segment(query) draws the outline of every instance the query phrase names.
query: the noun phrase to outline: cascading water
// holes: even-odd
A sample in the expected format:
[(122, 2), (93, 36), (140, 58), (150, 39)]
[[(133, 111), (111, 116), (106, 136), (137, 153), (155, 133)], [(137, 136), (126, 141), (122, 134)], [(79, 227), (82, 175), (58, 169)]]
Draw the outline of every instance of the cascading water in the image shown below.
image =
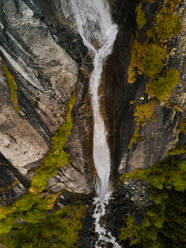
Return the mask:
[[(106, 229), (99, 224), (100, 219), (105, 213), (105, 206), (107, 203), (110, 195), (109, 190), (110, 162), (110, 154), (106, 136), (104, 122), (101, 116), (100, 109), (98, 92), (102, 70), (104, 59), (111, 53), (117, 32), (117, 27), (112, 21), (107, 0), (70, 0), (70, 7), (75, 18), (79, 32), (85, 45), (94, 55), (94, 68), (90, 80), (90, 87), (92, 98), (93, 115), (94, 119), (93, 142), (93, 156), (94, 162), (99, 178), (97, 189), (98, 196), (95, 200), (96, 207), (93, 216), (95, 219), (95, 232), (98, 233), (99, 237), (95, 247), (98, 248), (101, 242), (112, 243), (114, 248), (118, 248), (120, 247), (112, 235), (106, 231)], [(98, 50), (94, 47), (95, 42), (100, 48)]]

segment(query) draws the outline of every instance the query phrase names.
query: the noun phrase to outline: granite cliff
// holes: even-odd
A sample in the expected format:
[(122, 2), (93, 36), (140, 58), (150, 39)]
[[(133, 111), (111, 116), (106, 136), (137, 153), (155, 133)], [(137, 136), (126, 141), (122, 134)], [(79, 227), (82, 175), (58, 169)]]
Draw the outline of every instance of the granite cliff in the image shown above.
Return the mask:
[[(69, 218), (71, 222), (63, 223), (65, 227), (71, 225), (75, 239), (70, 247), (77, 244), (77, 230), (81, 229), (81, 245), (76, 247), (90, 248), (95, 246), (96, 239), (91, 218), (93, 207), (91, 198), (95, 193), (96, 173), (92, 157), (93, 119), (89, 89), (89, 79), (93, 68), (91, 55), (85, 46), (77, 30), (76, 23), (68, 7), (69, 1), (65, 0), (50, 1), (46, 0), (0, 0), (0, 206), (3, 206), (0, 215), (8, 229), (13, 217), (15, 207), (19, 224), (21, 223), (20, 212), (25, 214), (25, 220), (34, 225), (46, 220), (42, 215), (44, 211), (50, 211), (51, 217), (45, 226), (56, 225), (56, 229), (62, 228), (56, 218), (63, 216)], [(182, 161), (185, 157), (184, 153), (185, 137), (185, 15), (186, 6), (183, 0), (143, 0), (109, 0), (113, 19), (118, 25), (119, 30), (112, 53), (105, 62), (103, 70), (100, 90), (101, 108), (107, 130), (111, 154), (112, 168), (111, 178), (115, 191), (106, 212), (105, 220), (114, 236), (119, 237), (121, 228), (128, 215), (137, 213), (137, 224), (141, 221), (139, 212), (153, 203), (147, 198), (148, 184), (137, 180), (121, 183), (119, 179), (121, 174), (139, 169), (147, 169), (162, 161), (172, 152), (178, 161)], [(47, 174), (47, 181), (38, 189), (35, 182), (45, 175), (45, 166), (49, 157), (53, 155), (58, 156), (58, 149), (64, 153), (66, 163), (64, 167), (57, 166), (57, 172), (52, 172), (51, 177)], [(166, 34), (164, 26), (161, 35), (157, 29), (159, 20), (164, 23), (161, 18), (170, 21), (170, 15), (175, 22), (171, 22)], [(35, 222), (29, 222), (32, 215), (34, 206), (43, 211), (40, 218), (33, 217)], [(157, 90), (157, 85), (162, 82), (171, 82), (171, 86), (167, 89), (165, 84)], [(43, 231), (45, 239), (54, 240), (48, 236), (47, 226)], [(39, 205), (42, 201), (47, 205), (45, 200), (49, 201), (47, 210)], [(61, 209), (58, 215), (53, 216), (52, 208)], [(123, 247), (130, 247), (128, 242), (122, 242)], [(82, 228), (79, 222), (83, 215), (84, 220)], [(26, 205), (29, 201), (33, 202), (30, 208)], [(4, 206), (15, 203), (5, 210)], [(170, 80), (167, 72), (174, 76)], [(25, 202), (25, 208), (18, 206)], [(59, 142), (63, 135), (65, 141)], [(48, 162), (55, 164), (55, 159)], [(41, 242), (41, 248), (46, 247)], [(179, 151), (174, 151), (179, 146)], [(100, 46), (95, 42), (94, 46)], [(61, 191), (65, 193), (60, 196)]]

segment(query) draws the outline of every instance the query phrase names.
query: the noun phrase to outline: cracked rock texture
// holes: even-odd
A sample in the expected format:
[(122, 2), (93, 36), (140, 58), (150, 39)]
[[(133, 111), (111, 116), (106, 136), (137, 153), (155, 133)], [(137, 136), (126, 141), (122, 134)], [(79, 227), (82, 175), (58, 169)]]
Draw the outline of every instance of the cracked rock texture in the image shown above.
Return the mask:
[[(148, 97), (145, 91), (145, 86), (148, 78), (141, 74), (133, 84), (128, 83), (128, 77), (127, 72), (130, 61), (130, 43), (132, 35), (135, 33), (136, 27), (135, 15), (134, 11), (139, 1), (125, 1), (115, 0), (111, 2), (113, 9), (113, 16), (119, 27), (119, 30), (112, 54), (105, 63), (104, 70), (101, 95), (103, 104), (102, 106), (108, 131), (108, 138), (111, 149), (112, 167), (112, 172), (114, 179), (119, 173), (123, 173), (138, 168), (147, 168), (166, 157), (171, 149), (174, 149), (180, 138), (179, 123), (184, 118), (186, 109), (185, 92), (185, 32), (185, 16), (186, 6), (183, 0), (176, 10), (182, 19), (184, 28), (180, 34), (174, 36), (170, 41), (171, 49), (169, 59), (169, 65), (174, 68), (178, 69), (180, 73), (180, 83), (173, 89), (171, 100), (172, 105), (179, 105), (183, 110), (183, 112), (176, 110), (171, 106), (167, 106), (163, 103), (155, 107), (156, 122), (148, 121), (144, 126), (140, 128), (139, 135), (144, 138), (139, 142), (135, 142), (131, 149), (127, 149), (136, 127), (134, 115), (136, 105), (148, 102)], [(154, 1), (154, 3), (146, 3), (145, 12), (146, 20), (152, 20), (155, 13), (160, 7), (162, 1)]]
[[(75, 29), (72, 29), (72, 21), (69, 23), (61, 13), (62, 6), (60, 1), (50, 1), (6, 0), (8, 1), (0, 0), (0, 54), (1, 58), (0, 65), (0, 143), (0, 152), (12, 166), (16, 168), (25, 177), (30, 178), (34, 174), (29, 170), (38, 166), (49, 148), (51, 138), (59, 126), (64, 123), (66, 115), (66, 105), (70, 99), (74, 90), (77, 90), (77, 103), (75, 109), (72, 114), (74, 124), (71, 136), (66, 149), (69, 150), (72, 162), (67, 170), (61, 170), (56, 178), (51, 180), (50, 187), (57, 189), (66, 188), (71, 191), (87, 193), (91, 190), (90, 178), (88, 174), (89, 168), (89, 141), (87, 141), (87, 137), (91, 131), (85, 126), (92, 126), (86, 122), (91, 122), (88, 94), (88, 76), (83, 76), (89, 73), (91, 69), (89, 65), (91, 61), (88, 62), (88, 57), (84, 60), (87, 51)], [(12, 103), (9, 98), (9, 90), (5, 79), (1, 69), (4, 62), (6, 63), (12, 75), (14, 75), (18, 88), (17, 93), (20, 110), (20, 114), (16, 113)], [(54, 181), (55, 185), (51, 182)]]
[[(77, 97), (76, 104), (72, 112), (73, 128), (65, 149), (70, 155), (70, 162), (67, 167), (60, 169), (56, 177), (49, 180), (48, 187), (56, 192), (64, 188), (72, 192), (88, 194), (94, 190), (96, 176), (92, 156), (92, 127), (93, 123), (89, 87), (89, 80), (92, 69), (92, 60), (77, 31), (75, 22), (69, 11), (67, 0), (57, 0), (53, 1), (47, 0), (0, 0), (0, 133), (0, 153), (3, 157), (3, 161), (0, 165), (2, 173), (1, 188), (8, 187), (8, 192), (16, 187), (17, 194), (5, 194), (1, 197), (0, 201), (6, 201), (15, 199), (25, 191), (36, 167), (38, 166), (49, 148), (51, 138), (60, 125), (64, 123), (67, 109), (66, 105), (70, 99), (75, 89)], [(148, 121), (140, 130), (140, 135), (144, 137), (143, 141), (135, 143), (130, 150), (128, 146), (136, 126), (134, 114), (136, 104), (146, 102), (145, 86), (147, 79), (143, 75), (139, 76), (134, 84), (129, 84), (127, 78), (127, 71), (130, 61), (130, 40), (136, 29), (135, 9), (139, 1), (135, 0), (111, 0), (113, 19), (117, 22), (119, 31), (114, 46), (112, 54), (105, 62), (100, 90), (102, 109), (108, 132), (108, 139), (110, 147), (112, 163), (112, 179), (117, 178), (118, 172), (122, 173), (138, 168), (146, 168), (163, 159), (179, 140), (180, 136), (178, 129), (179, 123), (185, 114), (163, 104), (156, 106), (155, 113), (157, 118), (156, 122)], [(180, 84), (174, 88), (171, 102), (180, 106), (185, 109), (185, 92), (184, 88), (185, 72), (185, 29), (172, 39), (169, 63), (180, 71)], [(20, 110), (19, 116), (15, 111), (12, 103), (9, 98), (9, 90), (1, 68), (5, 62), (19, 87), (17, 93)], [(147, 3), (146, 10), (146, 17), (152, 19), (155, 12), (159, 7), (160, 1), (156, 0), (152, 3)], [(178, 14), (183, 18), (185, 11), (184, 0), (177, 9)], [(12, 182), (18, 180), (19, 182), (11, 188)], [(6, 174), (10, 179), (7, 187)], [(17, 172), (12, 173), (13, 167)]]

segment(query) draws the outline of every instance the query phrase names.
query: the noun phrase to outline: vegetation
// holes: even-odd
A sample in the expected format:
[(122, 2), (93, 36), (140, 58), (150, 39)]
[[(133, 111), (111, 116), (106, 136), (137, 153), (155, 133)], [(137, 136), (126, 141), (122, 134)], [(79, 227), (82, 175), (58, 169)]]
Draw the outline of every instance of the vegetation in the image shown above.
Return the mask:
[(136, 106), (136, 110), (134, 114), (136, 121), (136, 128), (132, 138), (130, 141), (128, 148), (130, 149), (135, 142), (138, 142), (143, 141), (143, 137), (139, 135), (139, 130), (141, 125), (142, 127), (148, 120), (155, 121), (156, 119), (155, 115), (154, 114), (154, 108), (156, 105), (156, 101), (149, 101), (148, 103), (144, 104), (137, 104)]
[(149, 77), (152, 78), (161, 71), (164, 65), (163, 64), (163, 60), (166, 56), (166, 50), (160, 46), (156, 44), (150, 44), (146, 50), (144, 52), (144, 56), (142, 62), (142, 72)]
[(142, 9), (142, 3), (141, 3), (137, 6), (136, 11), (136, 19), (139, 30), (140, 29), (145, 25), (146, 21), (144, 11)]
[[(132, 39), (131, 44), (131, 53), (130, 64), (128, 68), (128, 83), (134, 83), (138, 75), (143, 75), (148, 78), (148, 82), (146, 85), (146, 93), (151, 97), (157, 100), (155, 105), (158, 105), (158, 101), (162, 101), (168, 103), (171, 97), (172, 92), (174, 88), (179, 82), (179, 71), (173, 68), (166, 68), (168, 63), (167, 44), (167, 39), (171, 38), (182, 30), (182, 24), (179, 16), (174, 13), (175, 7), (180, 1), (178, 0), (166, 0), (166, 4), (164, 4), (160, 10), (155, 15), (153, 20), (150, 25), (148, 22), (148, 28), (143, 26), (146, 22), (145, 18), (145, 14), (142, 9), (142, 3), (145, 4), (150, 1), (142, 0), (138, 5), (136, 9), (136, 21), (138, 25), (138, 28), (135, 35)], [(139, 134), (139, 127), (145, 124), (145, 121), (149, 120), (148, 114), (151, 114), (147, 110), (147, 119), (145, 115), (144, 116), (145, 111), (139, 111), (139, 108), (144, 109), (147, 107), (146, 103), (144, 107), (140, 106), (136, 106), (136, 111), (134, 115), (136, 119), (136, 129), (128, 147), (131, 148), (133, 144), (138, 140), (142, 140)], [(173, 106), (175, 110), (181, 112), (181, 109), (176, 106)], [(141, 35), (146, 39), (141, 42)], [(150, 110), (150, 105), (148, 105), (148, 110)], [(145, 31), (146, 37), (143, 36)]]
[(154, 118), (156, 118), (154, 114), (154, 107), (156, 106), (156, 102), (155, 101), (151, 101), (145, 104), (140, 104), (136, 105), (136, 110), (134, 114), (135, 118), (136, 118), (137, 126), (144, 125), (147, 120), (151, 120), (153, 121), (157, 120)]
[(5, 76), (9, 90), (10, 99), (13, 105), (16, 112), (19, 113), (20, 111), (18, 100), (17, 93), (17, 85), (15, 81), (14, 77), (10, 72), (6, 64), (4, 64), (2, 68), (4, 76)]
[(20, 199), (15, 202), (11, 205), (6, 205), (0, 208), (0, 233), (4, 243), (10, 248), (17, 248), (22, 247), (29, 248), (33, 247), (34, 248), (38, 247), (45, 248), (51, 247), (55, 248), (59, 247), (70, 248), (75, 247), (78, 239), (78, 233), (81, 228), (81, 220), (84, 209), (78, 202), (64, 207), (62, 210), (55, 212), (50, 212), (53, 208), (54, 203), (56, 199), (61, 193), (53, 194), (49, 194), (46, 189), (48, 179), (56, 175), (57, 173), (57, 168), (68, 165), (69, 159), (69, 154), (63, 150), (69, 136), (71, 132), (72, 126), (71, 112), (76, 100), (75, 94), (73, 94), (72, 98), (67, 106), (66, 122), (59, 129), (52, 139), (49, 151), (44, 158), (40, 166), (36, 171), (31, 183), (31, 186), (26, 194)]
[(185, 247), (186, 244), (185, 233), (184, 217), (186, 210), (184, 206), (184, 192), (186, 188), (186, 160), (178, 160), (178, 154), (176, 150), (175, 152), (165, 160), (146, 170), (139, 169), (124, 175), (121, 178), (122, 181), (131, 179), (142, 180), (149, 184), (149, 198), (153, 203), (150, 207), (146, 207), (141, 214), (142, 219), (141, 223), (136, 224), (136, 216), (129, 216), (123, 228), (121, 229), (120, 240), (130, 240), (130, 246), (137, 248), (147, 248), (151, 247), (158, 248), (177, 248)]
[(171, 8), (164, 7), (161, 11), (155, 18), (155, 20), (154, 29), (158, 38), (159, 39), (163, 41), (166, 39), (173, 37), (175, 34), (179, 33), (182, 29), (182, 23), (179, 17), (175, 14)]
[(19, 184), (19, 181), (18, 180), (14, 181), (13, 183), (10, 183), (12, 184), (6, 187), (0, 187), (0, 193), (2, 191), (6, 191), (11, 189), (18, 184)]
[(146, 87), (146, 92), (151, 96), (156, 96), (156, 98), (160, 101), (166, 101), (170, 99), (172, 92), (173, 88), (179, 83), (179, 71), (175, 69), (166, 69), (160, 74), (158, 78), (148, 82), (147, 86)]
[[(18, 224), (12, 228), (11, 232), (10, 232), (8, 238), (5, 234), (2, 239), (3, 243), (7, 245), (10, 248), (18, 248), (22, 247), (29, 248), (34, 248), (38, 247), (43, 248), (72, 248), (77, 247), (79, 230), (82, 228), (81, 220), (83, 216), (85, 207), (77, 203), (76, 204), (72, 204), (64, 207), (60, 210), (51, 214), (44, 214), (39, 210), (36, 214), (36, 209), (33, 213), (34, 219), (31, 215), (29, 220), (28, 217), (24, 223)], [(40, 216), (36, 222), (35, 216)]]

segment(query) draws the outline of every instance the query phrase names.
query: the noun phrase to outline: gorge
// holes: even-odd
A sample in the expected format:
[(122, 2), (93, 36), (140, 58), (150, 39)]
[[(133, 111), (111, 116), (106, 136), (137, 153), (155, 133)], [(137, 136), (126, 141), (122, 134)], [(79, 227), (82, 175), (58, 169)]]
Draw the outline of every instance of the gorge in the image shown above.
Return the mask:
[(0, 0), (0, 100), (1, 104), (0, 119), (0, 246), (11, 248), (49, 247), (70, 248), (132, 247), (136, 248), (163, 247), (184, 247), (183, 204), (185, 185), (185, 56), (185, 4), (183, 0), (111, 0), (54, 0)]

